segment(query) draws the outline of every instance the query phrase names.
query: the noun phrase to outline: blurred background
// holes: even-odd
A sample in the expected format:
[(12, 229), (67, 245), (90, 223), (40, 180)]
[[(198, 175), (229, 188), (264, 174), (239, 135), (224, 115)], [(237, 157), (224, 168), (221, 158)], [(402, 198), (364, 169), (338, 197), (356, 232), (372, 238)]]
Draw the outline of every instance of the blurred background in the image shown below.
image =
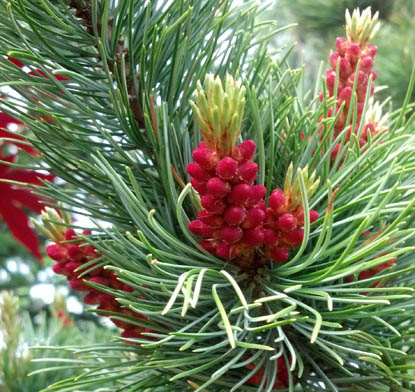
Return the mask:
[[(113, 325), (92, 313), (85, 312), (81, 297), (69, 289), (65, 277), (53, 273), (51, 269), (52, 262), (44, 255), (45, 239), (37, 232), (42, 257), (36, 256), (33, 246), (17, 241), (19, 236), (8, 221), (0, 215), (0, 391), (16, 392), (25, 391), (37, 391), (54, 381), (68, 377), (79, 369), (54, 370), (48, 373), (35, 373), (42, 366), (30, 360), (37, 355), (35, 350), (29, 350), (28, 346), (61, 346), (110, 341)], [(287, 60), (294, 67), (300, 67), (305, 64), (304, 70), (306, 87), (311, 88), (315, 85), (319, 68), (327, 69), (327, 60), (337, 36), (344, 36), (344, 17), (346, 9), (371, 7), (379, 12), (382, 25), (374, 43), (380, 47), (374, 64), (379, 76), (377, 83), (377, 98), (381, 100), (391, 97), (391, 105), (396, 108), (402, 104), (415, 60), (415, 0), (277, 0), (260, 16), (260, 20), (275, 20), (279, 27), (293, 23), (298, 25), (289, 29), (272, 44), (276, 49), (284, 45), (291, 53)], [(33, 152), (25, 151), (3, 139), (0, 143), (0, 157), (15, 155), (17, 164), (30, 162)], [(12, 121), (7, 122), (2, 118), (0, 125), (0, 137), (9, 138), (8, 129), (30, 135), (30, 130)], [(37, 217), (37, 210), (20, 204), (19, 209), (27, 216)], [(10, 169), (0, 163), (0, 177)], [(6, 188), (0, 188), (0, 199), (7, 198)], [(31, 230), (30, 222), (22, 230)], [(33, 377), (26, 377), (33, 372)], [(43, 352), (42, 357), (48, 356)]]
[(300, 67), (304, 64), (305, 80), (309, 88), (315, 85), (320, 65), (323, 60), (323, 73), (327, 68), (327, 62), (329, 54), (334, 48), (336, 37), (345, 36), (344, 22), (346, 9), (352, 10), (356, 8), (364, 9), (370, 5), (372, 12), (378, 11), (381, 27), (372, 43), (378, 46), (374, 69), (378, 72), (376, 99), (383, 101), (391, 96), (393, 107), (398, 107), (402, 105), (406, 92), (415, 60), (415, 0), (277, 0), (265, 15), (269, 19), (275, 19), (279, 25), (295, 23), (296, 26), (288, 30), (285, 36), (287, 45), (296, 44), (289, 59), (292, 66)]

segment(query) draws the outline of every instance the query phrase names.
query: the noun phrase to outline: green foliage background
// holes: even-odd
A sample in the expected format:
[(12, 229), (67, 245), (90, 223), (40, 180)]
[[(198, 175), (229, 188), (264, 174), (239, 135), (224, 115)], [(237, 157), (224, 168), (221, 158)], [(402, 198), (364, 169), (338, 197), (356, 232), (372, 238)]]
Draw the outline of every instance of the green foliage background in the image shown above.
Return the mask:
[[(33, 392), (42, 390), (45, 386), (76, 374), (83, 367), (73, 367), (65, 365), (60, 367), (54, 367), (47, 372), (44, 371), (45, 367), (43, 363), (36, 362), (36, 358), (40, 352), (30, 348), (35, 346), (39, 347), (53, 346), (58, 347), (69, 345), (92, 343), (110, 339), (111, 332), (104, 329), (97, 329), (93, 322), (79, 321), (73, 326), (73, 319), (69, 325), (64, 325), (56, 313), (48, 314), (44, 311), (38, 313), (34, 319), (30, 316), (28, 312), (20, 307), (19, 299), (3, 291), (0, 298), (0, 391), (11, 392)], [(66, 351), (55, 352), (51, 350), (42, 350), (43, 358), (58, 355), (63, 364), (65, 360), (71, 360), (70, 352)], [(54, 365), (55, 360), (49, 362)]]
[[(199, 1), (151, 2), (99, 0), (88, 1), (4, 0), (0, 2), (0, 46), (2, 53), (17, 58), (33, 69), (41, 69), (49, 78), (32, 77), (2, 57), (0, 61), (2, 84), (12, 86), (21, 96), (13, 101), (2, 100), (4, 110), (27, 123), (34, 135), (30, 141), (41, 151), (50, 171), (65, 180), (71, 187), (50, 183), (36, 192), (92, 219), (93, 236), (85, 238), (104, 256), (103, 264), (116, 271), (121, 280), (134, 288), (134, 294), (98, 287), (116, 297), (123, 306), (146, 316), (148, 320), (124, 319), (155, 331), (129, 345), (104, 339), (88, 348), (67, 347), (72, 359), (63, 361), (62, 367), (80, 369), (78, 378), (72, 376), (46, 389), (62, 391), (158, 391), (270, 391), (277, 375), (277, 360), (281, 355), (289, 369), (290, 385), (287, 391), (412, 391), (414, 383), (414, 262), (414, 121), (411, 100), (414, 81), (413, 72), (402, 107), (389, 114), (389, 132), (381, 139), (370, 140), (364, 151), (355, 139), (346, 142), (344, 132), (332, 141), (333, 119), (323, 121), (327, 137), (319, 144), (319, 119), (333, 102), (318, 103), (318, 93), (324, 88), (319, 79), (311, 92), (301, 70), (289, 66), (287, 59), (294, 46), (269, 53), (270, 41), (285, 28), (256, 19), (260, 7), (250, 1), (234, 10), (230, 1)], [(188, 185), (183, 190), (174, 172), (186, 183), (185, 165), (191, 161), (191, 152), (200, 139), (188, 102), (198, 81), (208, 72), (237, 75), (247, 89), (247, 110), (242, 136), (257, 141), (258, 183), (266, 185), (268, 190), (281, 186), (291, 161), (296, 170), (307, 165), (319, 175), (321, 185), (312, 200), (307, 200), (303, 176), (298, 172), (304, 206), (317, 209), (321, 217), (312, 227), (306, 223), (304, 241), (290, 262), (265, 268), (252, 281), (232, 265), (203, 252), (185, 226), (196, 215), (196, 196)], [(371, 278), (358, 281), (358, 273), (387, 261), (398, 255), (398, 263)], [(245, 382), (262, 367), (265, 371), (262, 384), (254, 387)], [(330, 161), (330, 152), (339, 141), (343, 147), (334, 164)], [(367, 230), (381, 235), (368, 244), (361, 235)], [(58, 81), (53, 75), (66, 76), (70, 82)], [(51, 116), (53, 122), (40, 121), (39, 116)], [(370, 288), (379, 279), (382, 285)], [(252, 361), (254, 370), (245, 368)]]
[(274, 7), (269, 9), (267, 16), (275, 19), (297, 24), (291, 31), (288, 39), (297, 41), (298, 45), (294, 51), (295, 56), (290, 59), (299, 67), (306, 60), (305, 70), (308, 83), (314, 84), (321, 60), (327, 62), (330, 51), (334, 49), (334, 44), (336, 36), (345, 36), (344, 25), (345, 10), (350, 9), (371, 7), (373, 12), (379, 11), (382, 26), (374, 41), (378, 48), (375, 64), (375, 69), (378, 73), (377, 86), (387, 87), (378, 93), (378, 98), (384, 99), (391, 97), (394, 108), (400, 107), (404, 100), (415, 58), (415, 27), (413, 21), (415, 17), (415, 2), (405, 0), (319, 0), (315, 1), (299, 0), (279, 0), (274, 3)]

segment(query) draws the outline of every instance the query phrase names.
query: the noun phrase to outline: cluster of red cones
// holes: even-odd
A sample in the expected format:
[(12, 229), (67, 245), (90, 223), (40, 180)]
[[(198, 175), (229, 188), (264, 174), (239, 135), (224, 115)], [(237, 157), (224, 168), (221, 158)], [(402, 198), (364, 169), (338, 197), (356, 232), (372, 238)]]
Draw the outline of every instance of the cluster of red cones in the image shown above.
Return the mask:
[[(320, 120), (339, 114), (334, 127), (333, 139), (335, 138), (347, 127), (346, 141), (350, 141), (352, 134), (358, 136), (359, 146), (362, 147), (368, 142), (369, 138), (374, 136), (382, 130), (375, 121), (370, 121), (370, 115), (362, 118), (366, 96), (372, 96), (375, 88), (371, 83), (369, 91), (369, 81), (374, 82), (377, 78), (377, 73), (373, 70), (377, 47), (370, 44), (378, 28), (376, 13), (373, 17), (367, 9), (361, 14), (355, 10), (352, 16), (346, 13), (347, 27), (347, 38), (339, 36), (336, 40), (336, 49), (329, 57), (331, 68), (326, 71), (326, 83), (328, 96), (336, 98), (335, 109), (329, 108), (326, 116), (322, 116)], [(340, 149), (340, 144), (337, 144), (331, 154), (332, 160), (336, 158)], [(353, 103), (353, 93), (355, 93), (356, 100), (355, 105)], [(342, 105), (344, 105), (343, 110), (338, 114)], [(324, 100), (322, 93), (319, 100)], [(321, 126), (320, 133), (325, 129)], [(367, 113), (371, 111), (370, 104)], [(335, 76), (338, 69), (338, 77)]]
[[(66, 276), (70, 286), (73, 290), (85, 292), (86, 294), (83, 299), (85, 304), (94, 305), (98, 305), (98, 309), (103, 311), (115, 313), (121, 316), (139, 320), (146, 320), (144, 316), (121, 307), (114, 296), (99, 291), (86, 284), (85, 281), (102, 285), (118, 290), (122, 290), (128, 292), (133, 292), (133, 288), (119, 281), (114, 272), (97, 266), (98, 263), (89, 264), (91, 260), (101, 257), (96, 251), (95, 247), (88, 245), (77, 236), (76, 232), (72, 229), (66, 229), (60, 241), (46, 247), (46, 252), (49, 257), (57, 262), (51, 267), (55, 273), (64, 275)], [(123, 329), (121, 336), (127, 338), (140, 338), (143, 332), (150, 332), (150, 330), (126, 321), (109, 316), (111, 321), (118, 327)], [(83, 231), (82, 235), (90, 235), (90, 231)], [(107, 313), (97, 313), (103, 316), (107, 316)], [(81, 267), (87, 263), (89, 263), (85, 269)]]
[[(351, 42), (345, 38), (339, 37), (336, 41), (336, 52), (332, 53), (329, 58), (331, 68), (326, 73), (326, 82), (329, 95), (333, 98), (336, 78), (336, 71), (337, 63), (339, 63), (339, 76), (337, 88), (337, 95), (336, 112), (344, 101), (345, 108), (340, 115), (335, 125), (335, 132), (338, 133), (343, 130), (350, 108), (354, 84), (356, 83), (357, 109), (357, 119), (356, 123), (359, 124), (361, 119), (364, 103), (368, 88), (368, 84), (370, 76), (374, 82), (377, 77), (377, 73), (372, 70), (377, 49), (373, 44), (362, 48), (359, 44)], [(374, 87), (371, 85), (370, 95), (373, 94)], [(360, 65), (359, 70), (356, 69), (360, 60)]]
[[(289, 250), (301, 244), (303, 239), (304, 211), (302, 207), (292, 202), (291, 197), (279, 189), (274, 190), (270, 196), (268, 209), (265, 199), (266, 189), (263, 185), (254, 185), (258, 170), (258, 165), (252, 161), (255, 151), (255, 143), (250, 139), (234, 147), (230, 155), (222, 157), (203, 142), (193, 151), (194, 162), (187, 165), (187, 171), (191, 178), (191, 185), (200, 193), (202, 209), (198, 214), (198, 219), (190, 222), (188, 227), (191, 232), (203, 238), (200, 242), (201, 246), (209, 252), (225, 259), (233, 259), (241, 255), (245, 257), (258, 249), (269, 258), (278, 262), (286, 261), (289, 256)], [(309, 213), (311, 223), (318, 219), (318, 213), (312, 209)]]

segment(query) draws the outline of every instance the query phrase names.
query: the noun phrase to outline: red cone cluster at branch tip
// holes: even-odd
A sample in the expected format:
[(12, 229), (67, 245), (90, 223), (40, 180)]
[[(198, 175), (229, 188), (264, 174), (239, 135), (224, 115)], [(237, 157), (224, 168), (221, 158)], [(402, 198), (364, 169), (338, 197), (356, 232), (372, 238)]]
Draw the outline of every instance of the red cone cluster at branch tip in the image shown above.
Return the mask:
[[(205, 250), (223, 259), (241, 258), (236, 261), (242, 268), (255, 270), (269, 259), (276, 261), (286, 261), (289, 255), (288, 251), (301, 243), (303, 236), (304, 213), (300, 205), (302, 201), (298, 181), (293, 186), (293, 166), (289, 168), (280, 207), (276, 209), (271, 205), (268, 209), (265, 199), (266, 187), (260, 184), (254, 185), (258, 171), (258, 166), (253, 160), (256, 146), (254, 141), (247, 140), (235, 145), (240, 134), (245, 103), (245, 87), (241, 86), (228, 74), (223, 83), (220, 78), (208, 74), (205, 78), (205, 90), (198, 81), (195, 102), (190, 101), (191, 106), (203, 140), (192, 154), (194, 162), (188, 164), (187, 169), (193, 188), (199, 193), (202, 209), (198, 214), (198, 219), (191, 221), (188, 226), (189, 230), (202, 239), (199, 243)], [(308, 198), (318, 185), (314, 173), (308, 178), (308, 167), (299, 171), (306, 185)], [(270, 204), (274, 203), (279, 190), (275, 190), (270, 200)], [(319, 215), (310, 211), (311, 222)]]
[[(121, 307), (114, 296), (104, 293), (87, 285), (85, 281), (103, 285), (118, 290), (132, 292), (134, 288), (119, 281), (114, 272), (100, 267), (96, 268), (81, 276), (86, 270), (95, 267), (97, 263), (90, 265), (84, 269), (78, 270), (83, 265), (100, 256), (96, 251), (95, 247), (88, 245), (77, 236), (76, 232), (72, 229), (66, 229), (63, 236), (60, 241), (46, 247), (46, 252), (50, 258), (56, 261), (52, 268), (55, 273), (64, 275), (66, 276), (70, 286), (73, 290), (85, 292), (86, 294), (83, 299), (85, 304), (94, 305), (98, 305), (98, 310), (109, 311), (124, 316), (145, 320), (144, 316)], [(111, 321), (118, 327), (123, 330), (121, 336), (127, 338), (140, 338), (143, 332), (153, 332), (150, 330), (109, 316)], [(90, 235), (90, 231), (83, 231), (83, 235)], [(103, 316), (108, 316), (104, 313), (98, 313)]]
[(190, 176), (193, 187), (199, 192), (203, 209), (198, 213), (198, 219), (189, 222), (189, 230), (204, 239), (199, 244), (207, 250), (222, 258), (229, 259), (236, 257), (244, 249), (254, 248), (263, 242), (263, 232), (262, 225), (266, 215), (264, 198), (266, 191), (265, 187), (261, 185), (253, 185), (258, 171), (258, 165), (252, 161), (255, 150), (255, 143), (250, 139), (233, 148), (230, 156), (220, 157), (218, 153), (206, 147), (205, 141), (201, 143), (193, 152), (193, 157), (195, 161), (187, 166), (187, 171)]
[[(344, 103), (344, 108), (339, 117), (334, 127), (334, 135), (336, 136), (344, 129), (349, 110), (352, 110), (351, 105), (353, 87), (356, 82), (357, 107), (356, 120), (356, 125), (360, 124), (365, 98), (367, 93), (369, 77), (372, 76), (372, 81), (376, 81), (377, 73), (372, 70), (374, 63), (374, 58), (377, 51), (377, 47), (373, 45), (362, 48), (358, 44), (350, 42), (345, 38), (339, 37), (336, 41), (336, 52), (332, 53), (329, 58), (331, 67), (326, 73), (326, 81), (328, 92), (330, 97), (334, 96), (337, 63), (339, 62), (339, 76), (337, 88), (337, 97), (335, 113), (337, 113), (341, 105)], [(329, 117), (333, 115), (331, 108), (327, 111)], [(360, 59), (360, 67), (357, 73), (357, 64)], [(373, 94), (374, 88), (372, 84), (370, 94)], [(361, 141), (366, 143), (366, 138)], [(357, 81), (355, 79), (357, 74)]]
[[(299, 245), (303, 238), (304, 212), (301, 206), (292, 206), (291, 201), (281, 190), (274, 190), (270, 197), (268, 210), (265, 201), (266, 188), (262, 185), (254, 185), (258, 169), (257, 164), (252, 161), (255, 150), (255, 143), (250, 139), (234, 147), (230, 156), (225, 156), (220, 159), (218, 153), (209, 149), (203, 141), (193, 152), (193, 157), (195, 161), (187, 166), (187, 171), (191, 178), (191, 184), (200, 193), (202, 209), (198, 214), (198, 219), (190, 222), (188, 227), (191, 232), (203, 238), (200, 242), (201, 246), (209, 252), (225, 259), (232, 259), (242, 254), (246, 255), (251, 253), (257, 248), (263, 245), (268, 257), (275, 261), (287, 261), (289, 254), (289, 250)], [(310, 215), (311, 224), (318, 218), (318, 212), (311, 210)]]
[[(347, 38), (341, 37), (336, 38), (336, 50), (328, 56), (331, 68), (326, 71), (326, 84), (329, 97), (337, 96), (334, 114), (332, 108), (328, 108), (327, 117), (333, 117), (338, 114), (340, 108), (344, 103), (344, 107), (334, 126), (333, 139), (345, 128), (348, 117), (352, 120), (356, 116), (355, 129), (349, 122), (346, 141), (350, 140), (352, 133), (358, 134), (362, 120), (362, 114), (367, 93), (373, 96), (374, 88), (373, 83), (368, 91), (369, 78), (374, 82), (377, 78), (377, 74), (373, 69), (375, 56), (377, 52), (377, 47), (369, 44), (378, 29), (377, 14), (371, 16), (370, 7), (361, 13), (356, 9), (351, 17), (347, 11), (346, 15), (347, 27)], [(368, 139), (368, 131), (372, 137), (377, 133), (374, 124), (369, 123), (363, 126), (363, 131), (359, 136), (359, 143), (360, 147), (364, 146)], [(352, 113), (352, 99), (353, 91), (355, 91), (357, 100), (356, 105), (356, 113)], [(339, 143), (333, 150), (331, 154), (332, 160), (336, 157), (340, 147)], [(336, 74), (337, 66), (339, 71), (336, 91)], [(322, 115), (320, 122), (326, 117)], [(324, 129), (322, 125), (320, 134)], [(323, 100), (323, 95), (319, 98)]]
[[(338, 106), (344, 101), (347, 109), (349, 108), (354, 83), (356, 83), (357, 102), (363, 105), (367, 91), (369, 78), (371, 75), (373, 82), (377, 77), (377, 73), (372, 70), (374, 63), (374, 58), (377, 51), (377, 47), (373, 45), (362, 48), (359, 44), (350, 42), (346, 38), (338, 37), (336, 40), (336, 52), (332, 53), (329, 58), (331, 69), (326, 72), (326, 79), (327, 87), (331, 97), (334, 95), (337, 62), (339, 62), (339, 77), (337, 89), (337, 95), (339, 103)], [(357, 71), (357, 63), (360, 61), (359, 71)], [(343, 118), (347, 113), (342, 113), (341, 117)]]

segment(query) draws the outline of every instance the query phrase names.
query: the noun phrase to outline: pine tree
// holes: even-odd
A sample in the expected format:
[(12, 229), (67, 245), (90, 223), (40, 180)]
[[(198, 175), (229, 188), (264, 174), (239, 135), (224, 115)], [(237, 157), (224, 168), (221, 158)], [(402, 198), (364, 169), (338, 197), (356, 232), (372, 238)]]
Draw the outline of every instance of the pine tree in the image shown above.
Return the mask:
[[(414, 280), (413, 243), (415, 118), (410, 100), (415, 78), (413, 73), (403, 107), (386, 115), (384, 105), (373, 102), (375, 48), (369, 42), (378, 28), (377, 19), (369, 10), (348, 14), (347, 37), (338, 39), (326, 76), (311, 92), (305, 91), (302, 71), (287, 66), (288, 52), (268, 53), (269, 40), (284, 29), (255, 19), (261, 9), (252, 2), (234, 8), (231, 1), (94, 1), (0, 0), (1, 85), (11, 87), (19, 94), (2, 99), (2, 110), (26, 124), (32, 133), (27, 139), (40, 152), (39, 165), (63, 180), (30, 186), (48, 205), (36, 225), (54, 242), (45, 251), (55, 261), (54, 272), (66, 275), (71, 288), (85, 292), (84, 302), (93, 305), (90, 310), (111, 319), (121, 330), (121, 337), (86, 347), (65, 347), (74, 357), (62, 365), (81, 369), (78, 375), (44, 388), (59, 391), (336, 391), (412, 391), (414, 386)], [(70, 214), (75, 212), (91, 219), (90, 230), (81, 230)]]

